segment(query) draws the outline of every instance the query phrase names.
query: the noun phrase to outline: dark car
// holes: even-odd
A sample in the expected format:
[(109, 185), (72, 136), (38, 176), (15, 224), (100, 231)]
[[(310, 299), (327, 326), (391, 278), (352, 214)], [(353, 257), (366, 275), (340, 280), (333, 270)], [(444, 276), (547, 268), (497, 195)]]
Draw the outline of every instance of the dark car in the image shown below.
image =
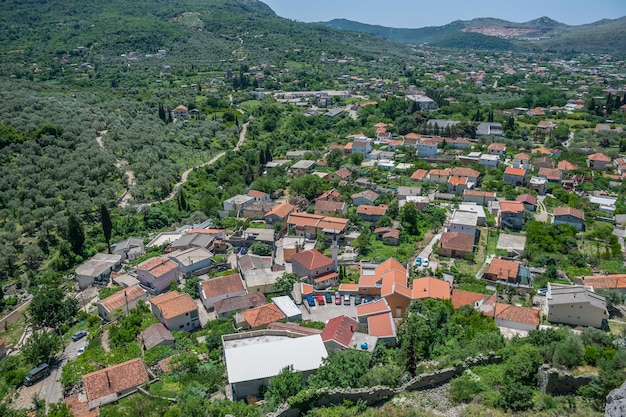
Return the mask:
[(240, 253), (241, 255), (245, 255), (247, 253), (248, 249), (246, 247), (242, 247)]
[(72, 340), (75, 341), (79, 340), (86, 336), (87, 335), (87, 331), (83, 330), (80, 330), (72, 335)]
[(313, 297), (309, 295), (309, 296), (306, 297), (307, 302), (310, 308), (315, 306), (315, 301)]
[(368, 303), (372, 301), (372, 298), (370, 296), (366, 296), (363, 301), (363, 303)]
[(234, 249), (234, 253), (237, 254), (241, 251), (242, 248), (240, 247), (235, 247)]
[(356, 295), (355, 298), (355, 302), (354, 300), (355, 305), (360, 305), (362, 301), (362, 299), (360, 295)]
[(332, 304), (333, 298), (332, 300), (332, 295), (330, 293), (326, 293), (325, 296), (325, 300), (326, 304)]

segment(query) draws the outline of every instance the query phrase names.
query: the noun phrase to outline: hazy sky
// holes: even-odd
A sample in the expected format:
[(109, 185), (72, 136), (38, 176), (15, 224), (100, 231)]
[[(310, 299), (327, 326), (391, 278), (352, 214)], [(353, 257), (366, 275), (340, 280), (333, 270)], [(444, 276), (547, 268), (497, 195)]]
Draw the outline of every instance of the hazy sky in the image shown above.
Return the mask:
[(563, 23), (574, 25), (589, 23), (606, 18), (615, 19), (626, 15), (626, 0), (525, 0), (521, 1), (501, 0), (368, 0), (261, 0), (272, 8), (279, 16), (305, 22), (327, 21), (336, 18), (344, 18), (364, 23), (400, 28), (415, 28), (444, 25), (455, 20), (469, 20), (480, 17), (490, 17), (503, 19), (515, 22), (524, 22), (541, 17), (546, 16)]

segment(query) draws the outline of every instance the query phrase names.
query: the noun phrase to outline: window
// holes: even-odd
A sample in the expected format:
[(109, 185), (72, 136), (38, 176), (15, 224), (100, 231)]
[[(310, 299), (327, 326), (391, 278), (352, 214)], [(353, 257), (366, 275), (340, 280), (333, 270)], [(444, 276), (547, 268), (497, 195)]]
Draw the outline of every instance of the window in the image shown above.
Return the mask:
[(180, 325), (179, 328), (180, 329), (184, 328), (184, 325)]

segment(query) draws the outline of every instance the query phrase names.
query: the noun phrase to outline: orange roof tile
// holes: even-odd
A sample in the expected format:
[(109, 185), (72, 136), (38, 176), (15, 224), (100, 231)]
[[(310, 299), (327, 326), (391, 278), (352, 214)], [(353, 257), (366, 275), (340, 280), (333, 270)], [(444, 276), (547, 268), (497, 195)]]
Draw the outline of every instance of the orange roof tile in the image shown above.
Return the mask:
[(90, 402), (99, 399), (108, 395), (124, 391), (143, 384), (148, 381), (148, 376), (144, 362), (140, 357), (126, 362), (106, 368), (82, 376), (87, 397)]
[(264, 215), (267, 216), (274, 215), (280, 218), (284, 218), (295, 210), (296, 211), (297, 211), (296, 207), (288, 203), (284, 202), (274, 207), (267, 213)]
[(156, 257), (147, 260), (137, 266), (137, 269), (143, 270), (148, 272), (154, 276), (159, 277), (164, 275), (172, 270), (177, 269), (177, 264), (170, 259), (162, 257)]
[(446, 232), (441, 235), (438, 246), (443, 249), (454, 250), (459, 251), (472, 252), (474, 243), (474, 237), (463, 233), (450, 232)]
[(626, 274), (609, 274), (607, 275), (598, 275), (579, 277), (577, 278), (581, 279), (584, 285), (592, 286), (595, 289), (622, 289), (626, 288)]
[(425, 178), (428, 173), (429, 172), (423, 169), (418, 169), (411, 175), (411, 179), (417, 181), (421, 181)]
[(212, 278), (202, 282), (201, 285), (205, 298), (212, 298), (218, 296), (239, 292), (245, 290), (242, 280), (238, 273), (220, 277)]
[(551, 151), (547, 149), (544, 147), (540, 147), (532, 150), (531, 153), (534, 154), (539, 153), (547, 155), (551, 155)]
[(558, 169), (549, 168), (545, 167), (543, 167), (539, 169), (538, 174), (540, 177), (544, 177), (548, 179), (549, 180), (561, 180), (562, 175), (562, 171)]
[(496, 276), (496, 279), (501, 280), (514, 281), (517, 277), (519, 269), (519, 263), (512, 261), (500, 259), (497, 258), (492, 260), (491, 264), (489, 266), (485, 271), (485, 274), (494, 275)]
[(476, 302), (480, 301), (486, 297), (487, 295), (479, 293), (454, 289), (451, 297), (451, 301), (455, 309), (459, 309), (461, 306), (468, 305), (474, 306)]
[(179, 293), (175, 291), (170, 292), (153, 298), (150, 301), (155, 307), (159, 309), (163, 318), (167, 320), (189, 313), (198, 309), (198, 307), (188, 293)]
[(272, 322), (281, 320), (287, 318), (275, 304), (268, 304), (241, 312), (241, 314), (247, 323), (253, 328), (264, 326)]
[(429, 175), (432, 176), (443, 176), (443, 177), (451, 175), (450, 174), (450, 169), (434, 169), (429, 171)]
[(333, 271), (334, 272), (329, 272), (316, 277), (314, 281), (317, 283), (320, 283), (337, 278), (338, 277), (338, 273)]
[(493, 143), (488, 146), (488, 150), (491, 151), (503, 151), (506, 149), (506, 145), (501, 143)]
[(395, 324), (392, 317), (391, 313), (384, 313), (375, 315), (367, 317), (368, 327), (368, 334), (372, 336), (379, 337), (396, 337), (396, 331)]
[(507, 167), (504, 172), (505, 176), (506, 175), (525, 176), (525, 170), (522, 168)]
[(371, 205), (360, 205), (357, 210), (357, 214), (367, 215), (380, 216), (384, 216), (386, 213), (388, 206), (386, 205), (373, 206)]
[(249, 196), (257, 198), (264, 198), (267, 194), (264, 192), (256, 190), (250, 190), (248, 193)]
[(383, 297), (380, 300), (367, 303), (361, 304), (356, 307), (357, 316), (361, 317), (366, 316), (389, 312), (391, 311), (389, 306), (387, 302)]
[(323, 268), (330, 265), (334, 265), (332, 260), (322, 253), (316, 249), (309, 250), (297, 253), (292, 256), (292, 263), (296, 262), (304, 267), (309, 270), (314, 270)]
[(404, 136), (404, 138), (409, 139), (420, 139), (422, 135), (412, 132)]
[(467, 184), (468, 180), (466, 177), (464, 177), (450, 176), (448, 182), (452, 185), (454, 186), (463, 185)]
[(503, 213), (517, 213), (524, 212), (524, 206), (522, 202), (516, 201), (508, 201), (504, 200), (506, 201), (500, 201), (500, 211)]
[(108, 312), (112, 312), (125, 306), (129, 303), (138, 299), (146, 295), (146, 291), (142, 289), (139, 285), (134, 285), (127, 288), (121, 290), (97, 302), (102, 305)]
[(554, 216), (569, 215), (576, 217), (582, 220), (586, 219), (585, 218), (584, 212), (582, 210), (576, 209), (572, 207), (556, 207), (553, 212)]
[(514, 159), (523, 160), (530, 160), (530, 155), (529, 155), (526, 153), (519, 153), (514, 156)]
[(603, 153), (595, 153), (588, 156), (588, 158), (589, 160), (594, 161), (609, 162), (613, 159), (607, 155)]
[(431, 277), (413, 279), (412, 286), (412, 299), (419, 299), (426, 298), (441, 299), (450, 299), (450, 286), (449, 282), (439, 279)]
[(455, 167), (450, 170), (450, 175), (454, 176), (463, 177), (478, 177), (480, 176), (480, 172), (471, 168), (463, 167)]
[(346, 283), (342, 283), (339, 287), (339, 292), (354, 292), (358, 291), (358, 284)]
[(495, 315), (497, 319), (505, 320), (532, 325), (536, 328), (540, 323), (540, 310), (525, 307), (521, 307), (507, 304), (497, 303)]

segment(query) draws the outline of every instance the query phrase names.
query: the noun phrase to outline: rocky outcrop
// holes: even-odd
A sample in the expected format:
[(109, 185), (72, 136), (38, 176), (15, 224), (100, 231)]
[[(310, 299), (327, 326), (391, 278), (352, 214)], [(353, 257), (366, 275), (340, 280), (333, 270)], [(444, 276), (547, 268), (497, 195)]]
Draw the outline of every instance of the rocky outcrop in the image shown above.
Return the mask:
[(575, 376), (567, 372), (552, 368), (546, 365), (542, 365), (538, 371), (538, 385), (541, 391), (544, 393), (555, 395), (562, 395), (575, 394), (579, 388), (590, 383), (598, 375), (592, 374), (586, 374), (578, 376)]
[(621, 387), (615, 389), (610, 392), (606, 399), (605, 413), (605, 417), (619, 417), (626, 416), (626, 382), (624, 382)]

